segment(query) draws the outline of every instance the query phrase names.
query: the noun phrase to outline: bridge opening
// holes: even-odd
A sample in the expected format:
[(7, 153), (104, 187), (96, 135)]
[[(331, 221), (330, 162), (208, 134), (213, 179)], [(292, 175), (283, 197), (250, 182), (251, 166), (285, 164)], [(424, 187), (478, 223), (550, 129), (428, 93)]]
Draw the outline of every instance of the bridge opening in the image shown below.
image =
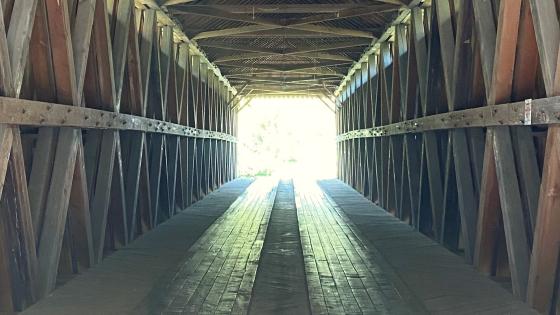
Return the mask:
[(333, 105), (322, 99), (315, 97), (295, 97), (294, 96), (256, 97), (249, 100), (239, 111), (238, 155), (239, 153), (238, 174), (242, 176), (273, 176), (283, 178), (290, 178), (295, 176), (315, 179), (336, 178), (336, 129)]

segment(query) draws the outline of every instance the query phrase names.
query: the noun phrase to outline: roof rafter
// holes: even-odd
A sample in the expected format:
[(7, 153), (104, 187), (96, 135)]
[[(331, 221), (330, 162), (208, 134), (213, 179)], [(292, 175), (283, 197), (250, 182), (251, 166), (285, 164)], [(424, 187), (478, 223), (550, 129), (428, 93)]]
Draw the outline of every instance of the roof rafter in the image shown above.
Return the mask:
[(324, 51), (364, 46), (371, 44), (370, 40), (354, 39), (356, 40), (343, 41), (320, 45), (312, 45), (301, 47), (295, 48), (291, 50), (287, 51), (280, 51), (272, 49), (251, 47), (245, 46), (241, 47), (222, 45), (214, 43), (202, 42), (197, 43), (201, 46), (226, 50), (243, 51), (256, 53), (273, 54), (300, 54)]
[(232, 80), (245, 80), (258, 79), (281, 80), (297, 80), (301, 81), (308, 80), (313, 80), (334, 81), (338, 82), (340, 79), (340, 75), (318, 74), (309, 74), (291, 73), (287, 74), (279, 73), (263, 73), (260, 72), (256, 73), (250, 73), (246, 74), (242, 73), (236, 74), (231, 74), (227, 77)]
[[(323, 33), (311, 32), (302, 30), (290, 29), (284, 29), (276, 28), (274, 29), (238, 34), (233, 34), (227, 37), (230, 38), (294, 38), (302, 39), (307, 38), (337, 38), (341, 36), (329, 33)], [(369, 28), (363, 31), (370, 32), (376, 36), (380, 34), (385, 31), (385, 27), (380, 27), (376, 28)], [(201, 33), (204, 30), (201, 30), (195, 33)]]
[(296, 65), (288, 68), (279, 68), (267, 65), (259, 64), (250, 64), (235, 62), (231, 62), (229, 63), (222, 63), (221, 66), (244, 68), (262, 69), (264, 70), (285, 72), (300, 71), (309, 70), (318, 68), (329, 67), (334, 67), (342, 65), (349, 62), (343, 63), (322, 63), (310, 64), (312, 65), (307, 64), (304, 66), (300, 65)]
[(359, 7), (347, 9), (331, 13), (316, 14), (314, 15), (302, 18), (295, 18), (287, 21), (288, 25), (295, 26), (299, 25), (303, 25), (313, 23), (317, 23), (336, 20), (368, 15), (378, 14), (384, 12), (395, 11), (399, 9), (399, 7), (394, 5), (372, 5), (363, 7)]
[(287, 89), (283, 90), (281, 89), (277, 89), (280, 87), (269, 86), (271, 87), (264, 86), (262, 87), (257, 85), (252, 87), (253, 91), (253, 93), (256, 91), (261, 91), (275, 93), (281, 94), (304, 93), (313, 92), (323, 94), (322, 89), (318, 88), (314, 88), (304, 89), (300, 88), (292, 89)]
[(191, 39), (197, 40), (209, 38), (224, 37), (228, 36), (233, 35), (248, 33), (259, 31), (275, 29), (277, 28), (276, 26), (258, 25), (251, 25), (247, 26), (244, 26), (232, 28), (209, 31), (202, 32), (196, 35)]
[[(197, 7), (225, 10), (231, 13), (240, 14), (282, 14), (327, 13), (335, 13), (342, 10), (371, 5), (371, 1), (365, 0), (348, 3), (328, 3), (330, 4), (320, 3), (292, 4), (256, 4), (252, 5), (242, 4), (192, 4), (177, 6), (177, 9), (187, 9)], [(398, 1), (379, 1), (377, 2), (398, 5), (402, 5), (402, 2)], [(167, 3), (176, 2), (177, 5), (180, 0), (169, 0), (163, 5), (170, 5)]]
[(317, 59), (329, 60), (340, 61), (353, 62), (353, 59), (346, 56), (326, 53), (314, 52), (298, 52), (294, 53), (250, 53), (226, 56), (215, 59), (213, 63), (220, 63), (234, 61), (254, 59), (259, 58), (273, 56), (293, 56), (310, 58)]
[[(361, 37), (375, 39), (374, 35), (368, 32), (358, 30), (312, 24), (308, 24), (308, 22), (301, 22), (298, 24), (283, 24), (282, 21), (273, 21), (256, 17), (252, 17), (230, 13), (225, 10), (195, 7), (185, 11), (176, 10), (172, 12), (176, 14), (186, 13), (218, 18), (235, 21), (254, 24), (271, 28), (259, 29), (262, 30), (267, 30), (277, 28), (284, 28), (302, 30), (311, 32), (328, 33), (342, 36)], [(236, 30), (246, 34), (248, 26), (242, 26), (242, 27), (202, 32), (193, 37), (194, 41), (203, 38), (219, 37), (236, 34)]]
[(329, 84), (325, 83), (321, 80), (300, 80), (302, 81), (295, 80), (290, 80), (284, 81), (276, 79), (253, 79), (255, 78), (249, 80), (253, 84), (273, 85), (292, 86), (319, 86), (317, 87), (329, 86), (336, 87), (336, 84)]
[[(304, 70), (292, 70), (288, 71), (282, 70), (272, 69), (257, 69), (249, 70), (245, 72), (232, 72), (224, 74), (225, 77), (229, 77), (235, 75), (254, 75), (287, 74), (293, 74), (297, 73), (305, 75), (326, 75), (331, 76), (344, 77), (344, 74), (342, 72), (324, 68), (319, 68), (311, 70), (308, 69)], [(245, 69), (241, 67), (237, 69)]]

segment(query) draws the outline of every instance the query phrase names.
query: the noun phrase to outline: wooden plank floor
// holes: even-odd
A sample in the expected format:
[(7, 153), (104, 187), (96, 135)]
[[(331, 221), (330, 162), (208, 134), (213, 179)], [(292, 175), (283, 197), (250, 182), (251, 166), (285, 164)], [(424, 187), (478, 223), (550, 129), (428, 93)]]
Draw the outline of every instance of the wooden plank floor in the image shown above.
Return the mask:
[(188, 252), (192, 253), (191, 257), (180, 266), (163, 292), (165, 306), (156, 312), (164, 314), (197, 314), (230, 313), (243, 314), (247, 313), (254, 281), (271, 211), (276, 193), (276, 181), (269, 179), (261, 179), (248, 188), (244, 196), (235, 203), (204, 235)]
[(253, 315), (266, 314), (296, 314), (301, 315), (310, 314), (310, 309), (304, 263), (299, 231), (298, 216), (294, 196), (292, 181), (281, 181), (279, 184), (267, 231), (251, 299), (249, 314)]
[(289, 183), (265, 178), (256, 181), (238, 180), (226, 185), (123, 249), (108, 257), (104, 262), (72, 280), (26, 311), (25, 314), (306, 314), (531, 314), (532, 310), (495, 282), (479, 274), (458, 257), (376, 206), (340, 181), (324, 181), (319, 183), (297, 180), (294, 187)]
[(372, 252), (377, 256), (376, 261), (385, 261), (411, 293), (420, 300), (430, 314), (537, 314), (528, 305), (516, 299), (506, 290), (497, 283), (477, 272), (461, 258), (386, 212), (345, 184), (337, 180), (320, 181), (321, 188), (332, 198), (330, 202), (338, 206), (337, 211), (342, 215), (348, 218), (347, 225), (360, 234), (363, 241), (373, 245)]
[(304, 247), (306, 271), (312, 310), (313, 314), (424, 314), (425, 310), (391, 272), (390, 268), (384, 268), (376, 258), (371, 255), (370, 248), (360, 239), (360, 235), (354, 231), (345, 216), (337, 211), (314, 182), (301, 182), (296, 183), (296, 200), (300, 225), (301, 241)]
[(78, 314), (82, 315), (95, 314), (121, 314), (134, 313), (133, 309), (139, 304), (143, 304), (152, 293), (164, 276), (176, 268), (179, 263), (186, 258), (188, 248), (196, 242), (208, 227), (226, 211), (230, 206), (245, 190), (250, 184), (251, 180), (239, 179), (226, 184), (219, 189), (159, 226), (155, 229), (143, 235), (125, 248), (118, 251), (109, 256), (100, 264), (95, 266), (54, 291), (51, 295), (26, 310), (23, 314), (51, 314), (55, 315)]

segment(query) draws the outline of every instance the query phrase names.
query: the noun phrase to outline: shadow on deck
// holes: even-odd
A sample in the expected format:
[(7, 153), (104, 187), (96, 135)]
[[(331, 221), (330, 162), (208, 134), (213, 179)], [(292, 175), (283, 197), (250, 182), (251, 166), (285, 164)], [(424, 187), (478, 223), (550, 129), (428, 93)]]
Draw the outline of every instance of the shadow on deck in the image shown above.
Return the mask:
[(515, 298), (498, 284), (478, 273), (460, 258), (373, 204), (348, 186), (335, 179), (318, 183), (301, 181), (279, 183), (273, 179), (246, 180), (240, 179), (226, 185), (160, 226), (109, 257), (102, 263), (57, 289), (49, 296), (27, 310), (25, 314), (195, 314), (201, 313), (302, 314), (485, 314), (529, 314), (533, 312), (527, 305)]

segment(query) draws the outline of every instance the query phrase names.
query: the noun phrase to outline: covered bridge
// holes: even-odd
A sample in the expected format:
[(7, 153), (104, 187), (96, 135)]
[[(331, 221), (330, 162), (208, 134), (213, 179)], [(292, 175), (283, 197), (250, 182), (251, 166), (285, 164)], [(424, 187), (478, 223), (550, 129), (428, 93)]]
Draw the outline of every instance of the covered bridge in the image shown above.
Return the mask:
[[(556, 314), (560, 309), (558, 272), (560, 248), (560, 113), (560, 2), (553, 0), (226, 0), (0, 0), (0, 313), (47, 314), (284, 314)], [(338, 179), (316, 181), (307, 179), (247, 178), (237, 176), (239, 113), (254, 97), (301, 97), (319, 99), (332, 111), (337, 130)]]

